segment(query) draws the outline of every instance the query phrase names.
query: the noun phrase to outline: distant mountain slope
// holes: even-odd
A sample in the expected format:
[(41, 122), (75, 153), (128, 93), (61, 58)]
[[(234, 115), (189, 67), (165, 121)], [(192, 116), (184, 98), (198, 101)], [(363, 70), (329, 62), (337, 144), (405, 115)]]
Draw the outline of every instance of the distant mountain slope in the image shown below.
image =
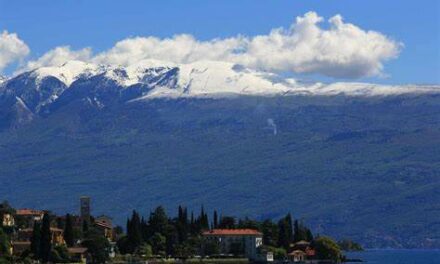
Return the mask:
[[(130, 82), (133, 71), (110, 70), (102, 66), (81, 65), (85, 68), (63, 78), (60, 72), (46, 75), (38, 71), (24, 73), (0, 84), (0, 198), (9, 200), (16, 206), (48, 208), (58, 212), (77, 211), (78, 196), (86, 194), (92, 196), (94, 213), (105, 213), (116, 217), (121, 224), (133, 208), (146, 212), (161, 203), (171, 209), (184, 203), (197, 211), (202, 203), (207, 208), (218, 208), (225, 214), (249, 215), (263, 218), (277, 217), (289, 210), (296, 217), (301, 217), (319, 233), (352, 238), (372, 247), (440, 247), (440, 129), (440, 94), (435, 92), (437, 87), (411, 87), (422, 93), (408, 91), (390, 96), (373, 96), (367, 91), (394, 91), (401, 88), (366, 85), (356, 90), (356, 94), (342, 95), (339, 88), (324, 96), (314, 93), (286, 93), (263, 94), (248, 92), (231, 96), (217, 91), (208, 97), (190, 91), (204, 88), (203, 78), (195, 78), (190, 85), (182, 77), (180, 67), (146, 67), (135, 81)], [(241, 81), (232, 80), (235, 90)], [(358, 87), (348, 83), (347, 87)], [(206, 84), (206, 90), (213, 88)]]

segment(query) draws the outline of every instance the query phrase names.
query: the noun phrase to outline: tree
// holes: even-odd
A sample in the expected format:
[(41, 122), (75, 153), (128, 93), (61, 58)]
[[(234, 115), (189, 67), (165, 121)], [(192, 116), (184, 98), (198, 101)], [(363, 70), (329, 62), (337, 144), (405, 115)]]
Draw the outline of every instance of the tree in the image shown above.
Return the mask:
[(127, 229), (127, 233), (129, 245), (129, 249), (130, 253), (133, 253), (141, 244), (143, 242), (141, 228), (141, 223), (139, 215), (136, 211), (133, 211), (131, 219), (128, 222)]
[(235, 218), (230, 216), (224, 216), (223, 218), (222, 216), (219, 224), (219, 228), (228, 229), (234, 229), (235, 227)]
[(150, 238), (149, 244), (152, 246), (153, 252), (155, 255), (159, 255), (163, 256), (165, 255), (166, 247), (166, 237), (161, 234), (157, 232)]
[(82, 225), (82, 230), (83, 234), (87, 233), (89, 230), (89, 221), (87, 220), (83, 220)]
[(150, 244), (146, 243), (143, 243), (138, 249), (137, 254), (144, 257), (152, 257), (153, 255), (153, 250)]
[(82, 243), (83, 246), (87, 248), (89, 253), (91, 256), (91, 262), (94, 263), (105, 263), (108, 259), (109, 258), (110, 246), (108, 239), (103, 236), (97, 231), (93, 229), (90, 229)]
[(262, 231), (263, 235), (263, 244), (269, 246), (276, 247), (278, 243), (279, 236), (278, 225), (270, 220), (268, 219), (263, 222), (261, 226)]
[(335, 262), (339, 262), (342, 260), (343, 256), (341, 250), (336, 242), (331, 239), (332, 238), (326, 237), (319, 237), (312, 242), (311, 246), (315, 249), (318, 259), (325, 260), (331, 260)]
[(68, 251), (65, 245), (59, 245), (54, 247), (51, 252), (51, 261), (55, 263), (66, 263), (70, 262), (70, 259)]
[(151, 230), (153, 230), (153, 234), (156, 232), (161, 233), (159, 234), (165, 235), (167, 229), (168, 223), (168, 218), (166, 214), (165, 210), (162, 206), (158, 206), (155, 210), (150, 216), (149, 223)]
[(293, 241), (296, 242), (300, 241), (301, 240), (301, 236), (300, 231), (298, 220), (295, 220), (294, 223), (294, 236)]
[(43, 263), (45, 263), (49, 261), (52, 248), (50, 225), (51, 220), (49, 214), (46, 212), (43, 217), (42, 224), (41, 232), (40, 249), (39, 256), (41, 259)]
[(31, 238), (31, 252), (36, 260), (40, 258), (40, 252), (41, 234), (41, 227), (39, 223), (35, 221), (33, 226), (33, 230)]
[(4, 232), (2, 228), (0, 228), (0, 256), (8, 256), (10, 255), (10, 251), (9, 250), (11, 245), (10, 244), (9, 238), (5, 232)]
[(72, 247), (74, 244), (74, 236), (73, 229), (72, 218), (70, 214), (67, 214), (66, 217), (64, 232), (64, 239), (68, 247)]
[(178, 238), (179, 243), (183, 243), (188, 237), (189, 228), (187, 216), (187, 209), (180, 206), (179, 207), (178, 218), (176, 223), (175, 224), (177, 232)]
[(220, 245), (218, 241), (216, 240), (206, 240), (203, 245), (203, 252), (205, 256), (207, 256), (216, 255), (220, 253)]
[(303, 240), (308, 241), (310, 241), (309, 242), (313, 240), (313, 235), (310, 229), (305, 226), (297, 220), (295, 220), (294, 223), (294, 228), (293, 241), (296, 242)]
[(291, 218), (289, 213), (287, 216), (279, 220), (278, 225), (279, 231), (278, 246), (288, 250), (291, 242), (292, 242), (292, 223)]
[(205, 212), (203, 205), (201, 207), (201, 212), (199, 218), (199, 230), (205, 230), (209, 229), (209, 221), (208, 216)]
[(216, 210), (214, 210), (213, 217), (213, 228), (217, 228), (218, 226), (218, 215)]
[(175, 245), (174, 252), (174, 256), (181, 259), (185, 260), (195, 255), (195, 250), (189, 243), (185, 242), (186, 243), (177, 244)]

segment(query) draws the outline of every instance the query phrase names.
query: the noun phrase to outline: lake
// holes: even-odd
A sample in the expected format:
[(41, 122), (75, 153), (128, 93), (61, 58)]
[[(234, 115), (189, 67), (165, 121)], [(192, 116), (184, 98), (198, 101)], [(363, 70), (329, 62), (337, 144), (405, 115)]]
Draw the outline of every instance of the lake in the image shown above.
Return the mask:
[(357, 252), (347, 253), (348, 258), (359, 258), (368, 263), (383, 264), (440, 264), (440, 250), (389, 250), (383, 250), (380, 249), (376, 250), (367, 250), (363, 252)]

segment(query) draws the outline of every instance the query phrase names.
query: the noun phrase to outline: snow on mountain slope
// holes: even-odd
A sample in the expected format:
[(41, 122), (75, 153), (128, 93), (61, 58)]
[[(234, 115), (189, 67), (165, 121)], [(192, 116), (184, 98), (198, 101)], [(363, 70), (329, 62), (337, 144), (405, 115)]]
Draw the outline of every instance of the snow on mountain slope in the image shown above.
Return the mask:
[(0, 86), (7, 81), (7, 77), (0, 75)]
[(79, 61), (69, 61), (58, 67), (42, 67), (37, 69), (32, 72), (32, 76), (36, 78), (37, 81), (40, 81), (46, 77), (50, 76), (58, 79), (68, 86), (69, 86), (77, 79), (82, 76), (92, 76), (105, 71), (105, 68), (92, 64)]
[[(398, 86), (361, 83), (351, 83), (339, 82), (330, 84), (320, 83), (303, 83), (291, 78), (283, 78), (273, 73), (252, 70), (236, 64), (224, 62), (210, 61), (203, 61), (187, 64), (180, 64), (155, 60), (144, 60), (127, 67), (108, 65), (98, 65), (77, 61), (69, 61), (58, 67), (42, 67), (30, 72), (30, 76), (35, 78), (37, 91), (40, 83), (47, 77), (54, 77), (66, 85), (67, 90), (77, 79), (87, 79), (98, 76), (112, 81), (122, 89), (128, 88), (137, 85), (142, 85), (149, 88), (141, 92), (135, 100), (162, 97), (224, 97), (234, 95), (254, 95), (263, 96), (286, 95), (331, 95), (344, 94), (350, 96), (382, 96), (415, 93), (440, 93), (440, 85), (423, 86), (413, 85)], [(56, 99), (60, 94), (56, 94), (50, 98)], [(11, 78), (7, 81), (15, 79)]]

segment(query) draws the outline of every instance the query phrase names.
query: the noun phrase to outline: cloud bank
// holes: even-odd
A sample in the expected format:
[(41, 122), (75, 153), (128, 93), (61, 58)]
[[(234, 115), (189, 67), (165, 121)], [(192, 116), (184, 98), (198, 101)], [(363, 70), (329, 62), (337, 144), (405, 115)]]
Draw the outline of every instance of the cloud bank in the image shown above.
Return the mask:
[(10, 64), (23, 59), (30, 53), (30, 50), (23, 40), (22, 40), (14, 33), (8, 33), (7, 31), (3, 31), (0, 36), (0, 72), (7, 66)]
[(118, 42), (110, 49), (94, 55), (89, 48), (78, 50), (71, 50), (68, 46), (58, 47), (49, 51), (41, 57), (27, 63), (24, 69), (31, 69), (43, 66), (57, 66), (72, 59), (95, 63), (128, 66), (146, 59), (153, 59), (181, 63), (189, 63), (206, 60), (224, 61), (238, 64), (254, 69), (273, 72), (312, 73), (338, 78), (357, 78), (371, 76), (379, 76), (383, 74), (383, 63), (398, 56), (403, 45), (396, 41), (376, 31), (366, 31), (352, 24), (344, 22), (340, 15), (333, 16), (327, 22), (327, 27), (321, 27), (325, 20), (314, 12), (309, 12), (297, 18), (289, 28), (276, 28), (267, 34), (250, 37), (241, 35), (229, 38), (204, 41), (197, 40), (194, 36), (186, 34), (176, 35), (170, 38), (161, 39), (153, 36), (128, 38)]

